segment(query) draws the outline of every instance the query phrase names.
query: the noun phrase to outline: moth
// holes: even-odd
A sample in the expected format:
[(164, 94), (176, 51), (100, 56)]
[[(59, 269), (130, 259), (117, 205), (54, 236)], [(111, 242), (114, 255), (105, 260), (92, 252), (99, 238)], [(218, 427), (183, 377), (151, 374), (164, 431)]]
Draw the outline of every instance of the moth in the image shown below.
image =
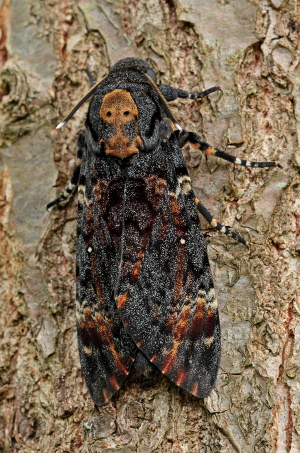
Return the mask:
[(76, 298), (78, 342), (81, 365), (88, 389), (95, 404), (100, 406), (108, 402), (121, 386), (124, 380), (133, 368), (146, 373), (150, 366), (154, 366), (177, 385), (198, 398), (206, 398), (213, 388), (218, 371), (221, 345), (218, 309), (205, 241), (200, 226), (199, 212), (215, 228), (242, 243), (246, 243), (242, 237), (216, 221), (195, 196), (181, 149), (188, 142), (206, 156), (213, 155), (233, 163), (250, 167), (276, 167), (278, 162), (254, 162), (238, 159), (206, 143), (200, 135), (180, 128), (171, 112), (167, 102), (178, 98), (199, 99), (219, 89), (215, 87), (200, 93), (193, 93), (156, 83), (155, 74), (144, 60), (134, 58), (126, 58), (116, 63), (105, 78), (94, 86), (57, 128), (62, 127), (88, 98), (92, 96), (86, 118), (85, 129), (77, 139), (77, 160), (69, 186), (58, 198), (48, 204), (48, 208), (67, 200), (78, 185), (78, 212), (76, 266)]

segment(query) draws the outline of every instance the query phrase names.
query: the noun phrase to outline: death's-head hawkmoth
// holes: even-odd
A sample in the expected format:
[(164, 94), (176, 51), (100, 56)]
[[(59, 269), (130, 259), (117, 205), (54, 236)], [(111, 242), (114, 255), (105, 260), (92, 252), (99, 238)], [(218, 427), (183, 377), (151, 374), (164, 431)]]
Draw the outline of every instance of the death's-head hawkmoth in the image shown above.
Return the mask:
[(85, 130), (79, 134), (77, 145), (77, 159), (70, 185), (57, 199), (48, 204), (48, 208), (67, 199), (78, 185), (78, 209), (76, 273), (77, 285), (77, 321), (79, 352), (86, 383), (95, 405), (103, 405), (115, 394), (133, 367), (145, 370), (152, 364), (176, 384), (198, 398), (208, 397), (217, 376), (220, 353), (220, 329), (217, 304), (205, 241), (200, 227), (199, 212), (217, 229), (243, 243), (244, 239), (215, 220), (195, 196), (180, 147), (188, 142), (207, 156), (214, 155), (236, 164), (252, 167), (275, 167), (277, 162), (251, 162), (236, 158), (209, 145), (198, 134), (181, 129), (174, 119), (167, 102), (179, 98), (199, 99), (220, 88), (214, 87), (201, 93), (191, 93), (164, 85), (156, 84), (155, 75), (146, 62), (136, 58), (127, 58), (115, 64), (106, 78), (94, 86), (58, 127), (66, 123), (85, 100), (92, 96), (86, 119)]

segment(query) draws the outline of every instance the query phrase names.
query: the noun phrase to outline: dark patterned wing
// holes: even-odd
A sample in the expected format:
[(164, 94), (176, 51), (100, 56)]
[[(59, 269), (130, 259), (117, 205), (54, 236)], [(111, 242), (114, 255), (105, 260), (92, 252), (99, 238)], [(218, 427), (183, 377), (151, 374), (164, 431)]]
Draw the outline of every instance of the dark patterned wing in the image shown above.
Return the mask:
[(117, 391), (128, 374), (136, 355), (137, 348), (122, 323), (114, 302), (114, 290), (118, 272), (120, 243), (122, 230), (122, 218), (124, 183), (118, 171), (118, 166), (114, 166), (105, 159), (98, 159), (87, 149), (83, 157), (78, 192), (77, 261), (77, 289), (77, 325), (79, 350), (82, 367), (88, 389), (96, 405), (101, 405), (109, 401), (113, 394)]
[(218, 369), (220, 353), (220, 329), (217, 306), (205, 243), (200, 227), (194, 196), (181, 151), (173, 134), (167, 143), (155, 153), (141, 155), (130, 169), (125, 189), (124, 218), (124, 229), (122, 235), (122, 258), (118, 280), (116, 301), (124, 326), (140, 350), (167, 376), (174, 382), (194, 395), (202, 398), (208, 396), (214, 384)]

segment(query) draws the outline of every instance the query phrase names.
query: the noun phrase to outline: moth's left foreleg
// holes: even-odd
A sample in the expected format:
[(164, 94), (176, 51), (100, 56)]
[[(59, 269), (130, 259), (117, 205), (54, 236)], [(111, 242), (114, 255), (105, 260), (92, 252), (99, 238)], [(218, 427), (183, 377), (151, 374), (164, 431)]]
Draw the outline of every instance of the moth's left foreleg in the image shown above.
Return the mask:
[(83, 132), (81, 132), (78, 138), (76, 147), (77, 151), (77, 159), (75, 164), (73, 170), (72, 176), (69, 184), (63, 193), (60, 194), (57, 198), (46, 205), (46, 210), (53, 206), (68, 200), (78, 183), (83, 154), (85, 147), (85, 136)]
[(201, 150), (205, 156), (213, 155), (235, 164), (250, 167), (262, 168), (269, 167), (282, 167), (279, 163), (275, 161), (267, 162), (256, 162), (240, 159), (227, 153), (223, 151), (213, 147), (209, 144), (203, 140), (201, 136), (193, 132), (182, 130), (178, 135), (179, 146), (182, 147), (188, 142), (195, 148)]

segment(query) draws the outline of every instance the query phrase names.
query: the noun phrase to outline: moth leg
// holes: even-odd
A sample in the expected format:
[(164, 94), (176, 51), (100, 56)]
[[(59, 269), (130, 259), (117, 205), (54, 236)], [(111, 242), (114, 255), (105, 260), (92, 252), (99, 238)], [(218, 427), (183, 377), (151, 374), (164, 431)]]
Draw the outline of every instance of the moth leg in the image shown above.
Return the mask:
[(96, 81), (94, 77), (88, 67), (87, 69), (86, 67), (85, 71), (88, 76), (90, 83), (91, 87), (93, 87), (96, 83)]
[(278, 167), (282, 168), (280, 164), (276, 161), (266, 162), (255, 162), (242, 159), (233, 156), (223, 151), (213, 147), (203, 140), (201, 136), (193, 132), (183, 130), (178, 134), (178, 138), (179, 146), (181, 147), (188, 142), (196, 149), (200, 149), (205, 156), (212, 155), (218, 157), (235, 164), (250, 167), (262, 168), (267, 167)]
[(222, 91), (220, 87), (216, 86), (213, 87), (206, 90), (202, 92), (193, 93), (183, 90), (164, 85), (158, 85), (159, 88), (163, 95), (166, 99), (168, 101), (172, 101), (178, 98), (193, 99), (199, 99), (209, 95), (211, 93), (217, 91)]
[(53, 206), (58, 204), (69, 199), (78, 182), (82, 160), (83, 153), (85, 148), (85, 136), (83, 132), (81, 132), (78, 137), (76, 146), (77, 152), (77, 159), (75, 164), (73, 170), (72, 176), (69, 184), (63, 193), (60, 194), (57, 198), (46, 205), (46, 210)]
[(231, 237), (237, 241), (245, 245), (249, 244), (245, 241), (245, 239), (228, 228), (228, 227), (224, 226), (218, 222), (213, 217), (205, 207), (203, 206), (198, 198), (195, 198), (195, 200), (196, 206), (198, 210), (202, 215), (210, 224), (211, 226), (215, 228), (222, 233), (227, 235)]

